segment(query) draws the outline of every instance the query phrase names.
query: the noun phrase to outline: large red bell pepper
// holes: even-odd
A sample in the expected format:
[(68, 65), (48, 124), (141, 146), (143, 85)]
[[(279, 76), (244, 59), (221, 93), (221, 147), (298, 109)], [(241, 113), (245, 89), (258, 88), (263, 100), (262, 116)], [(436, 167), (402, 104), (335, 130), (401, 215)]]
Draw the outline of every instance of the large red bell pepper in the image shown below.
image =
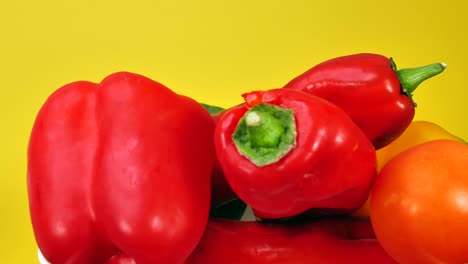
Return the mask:
[(337, 105), (350, 115), (354, 122), (360, 127), (373, 143), (377, 150), (387, 145), (403, 133), (415, 116), (415, 105), (412, 99), (412, 94), (418, 85), (423, 81), (442, 72), (446, 65), (442, 63), (431, 64), (423, 67), (397, 70), (393, 60), (378, 54), (363, 53), (339, 57), (328, 60), (316, 65), (287, 83), (284, 87), (298, 89), (323, 98), (332, 102)]
[(341, 213), (353, 211), (360, 207), (367, 199), (372, 182), (376, 174), (376, 157), (374, 148), (366, 136), (340, 108), (323, 99), (298, 90), (288, 89), (275, 89), (267, 91), (256, 91), (244, 95), (246, 103), (230, 109), (223, 114), (216, 127), (215, 136), (216, 152), (224, 173), (233, 190), (244, 201), (253, 208), (257, 216), (262, 218), (275, 219), (289, 217), (311, 210), (328, 210)]
[(207, 224), (210, 205), (210, 175), (215, 159), (213, 139), (214, 124), (208, 112), (192, 99), (176, 94), (161, 84), (142, 76), (125, 72), (120, 72), (108, 76), (99, 84), (83, 81), (75, 82), (64, 86), (51, 95), (40, 110), (31, 133), (28, 152), (28, 183), (30, 214), (37, 243), (45, 257), (53, 264), (92, 263), (101, 264), (118, 252), (124, 252), (142, 264), (165, 263), (170, 264), (183, 263), (200, 240)]
[[(370, 222), (368, 218), (345, 218), (343, 219), (324, 219), (308, 223), (268, 224), (256, 222), (245, 222), (217, 219), (210, 220), (203, 238), (200, 243), (185, 264), (237, 264), (241, 263), (264, 264), (375, 264), (396, 264), (397, 262), (386, 253), (374, 236)], [(118, 254), (105, 264), (137, 264), (133, 259), (124, 254)]]

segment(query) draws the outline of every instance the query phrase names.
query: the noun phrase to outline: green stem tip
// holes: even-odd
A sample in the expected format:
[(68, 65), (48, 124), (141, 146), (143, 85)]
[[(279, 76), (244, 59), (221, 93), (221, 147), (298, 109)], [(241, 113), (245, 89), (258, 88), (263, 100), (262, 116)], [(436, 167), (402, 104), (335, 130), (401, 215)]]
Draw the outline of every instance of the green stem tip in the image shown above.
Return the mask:
[[(448, 64), (442, 63), (435, 63), (427, 65), (420, 67), (403, 69), (397, 70), (396, 65), (391, 58), (392, 67), (396, 73), (401, 83), (403, 92), (412, 100), (413, 93), (418, 86), (424, 81), (434, 76), (439, 74), (444, 71)], [(412, 102), (416, 105), (414, 101)]]
[(246, 157), (253, 163), (258, 166), (265, 166), (274, 163), (283, 157), (295, 147), (296, 143), (296, 128), (293, 110), (267, 104), (261, 104), (253, 107), (248, 111), (244, 115), (240, 120), (232, 137), (238, 151), (242, 155)]

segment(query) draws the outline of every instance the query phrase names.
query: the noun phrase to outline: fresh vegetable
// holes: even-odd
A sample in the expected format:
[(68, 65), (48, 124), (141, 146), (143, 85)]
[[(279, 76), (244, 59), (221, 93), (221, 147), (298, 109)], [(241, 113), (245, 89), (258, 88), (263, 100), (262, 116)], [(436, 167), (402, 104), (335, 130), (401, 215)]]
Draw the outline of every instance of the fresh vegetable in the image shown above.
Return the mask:
[(412, 101), (412, 95), (417, 86), (423, 81), (442, 72), (447, 65), (440, 63), (431, 64), (423, 67), (397, 70), (396, 66), (392, 59), (378, 54), (361, 53), (334, 58), (323, 62), (311, 68), (295, 78), (285, 85), (286, 88), (298, 89), (323, 98), (342, 108), (364, 132), (373, 143), (377, 150), (387, 145), (404, 132), (414, 118), (416, 104)]
[(256, 222), (238, 222), (226, 220), (211, 220), (201, 242), (188, 260), (186, 264), (213, 264), (217, 263), (234, 264), (241, 263), (270, 264), (296, 264), (313, 263), (322, 264), (346, 263), (350, 264), (355, 263), (363, 264), (370, 263), (397, 263), (382, 249), (377, 240), (371, 238), (373, 234), (369, 220), (363, 219), (335, 219), (297, 224), (267, 224)]
[[(413, 121), (401, 136), (385, 147), (377, 151), (377, 157), (378, 171), (392, 158), (401, 152), (407, 149), (425, 142), (441, 139), (447, 139), (464, 142), (462, 139), (450, 133), (440, 126), (432, 122), (426, 121)], [(369, 198), (364, 205), (353, 214), (357, 216), (367, 216), (370, 214), (369, 209)]]
[(201, 239), (207, 223), (210, 206), (210, 175), (215, 159), (213, 138), (214, 124), (208, 112), (192, 99), (175, 93), (161, 84), (143, 76), (126, 72), (118, 72), (107, 77), (99, 84), (83, 81), (75, 82), (64, 86), (51, 95), (40, 110), (31, 133), (28, 152), (28, 188), (31, 219), (37, 243), (45, 257), (52, 263), (103, 263), (118, 252), (124, 252), (141, 264), (150, 263), (183, 263)]
[(407, 149), (425, 142), (442, 139), (448, 139), (460, 142), (465, 142), (464, 140), (452, 134), (441, 126), (429, 121), (413, 121), (410, 125), (406, 131), (402, 135), (389, 145), (377, 151), (378, 170), (380, 171), (383, 166), (392, 158), (401, 152)]
[(434, 140), (410, 148), (397, 155), (384, 166), (376, 179), (372, 192), (370, 202), (370, 215), (377, 239), (381, 242), (383, 248), (401, 264), (419, 264), (442, 263), (455, 264), (468, 263), (468, 169), (468, 145), (452, 140)]
[(243, 95), (246, 103), (230, 109), (223, 114), (216, 127), (215, 136), (215, 143), (217, 155), (228, 182), (241, 199), (253, 208), (257, 216), (265, 219), (279, 219), (294, 216), (309, 210), (331, 210), (341, 213), (352, 211), (360, 207), (368, 197), (371, 185), (376, 173), (376, 162), (375, 151), (371, 143), (362, 132), (340, 108), (323, 99), (297, 90), (287, 89), (273, 89), (268, 91), (255, 91)]
[[(340, 219), (322, 219), (314, 222), (304, 223), (272, 224), (266, 224), (258, 222), (244, 222), (221, 219), (210, 220), (204, 236), (194, 252), (185, 264), (217, 264), (221, 263), (228, 264), (250, 263), (261, 264), (302, 264), (306, 263), (323, 264), (359, 264), (374, 263), (385, 264), (397, 264), (382, 248), (373, 235), (372, 228), (368, 218), (344, 218)], [(105, 264), (137, 264), (124, 255), (118, 255)]]

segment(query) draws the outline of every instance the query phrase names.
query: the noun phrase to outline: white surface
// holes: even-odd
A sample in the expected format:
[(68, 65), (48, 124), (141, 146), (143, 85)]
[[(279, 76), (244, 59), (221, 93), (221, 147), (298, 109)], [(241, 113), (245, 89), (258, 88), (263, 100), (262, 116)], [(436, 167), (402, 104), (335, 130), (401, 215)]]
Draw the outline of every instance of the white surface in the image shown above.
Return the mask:
[(244, 214), (241, 219), (241, 221), (255, 221), (256, 219), (251, 208), (252, 207), (247, 206), (246, 210)]
[(44, 257), (39, 249), (38, 250), (38, 255), (39, 263), (42, 264), (50, 264)]

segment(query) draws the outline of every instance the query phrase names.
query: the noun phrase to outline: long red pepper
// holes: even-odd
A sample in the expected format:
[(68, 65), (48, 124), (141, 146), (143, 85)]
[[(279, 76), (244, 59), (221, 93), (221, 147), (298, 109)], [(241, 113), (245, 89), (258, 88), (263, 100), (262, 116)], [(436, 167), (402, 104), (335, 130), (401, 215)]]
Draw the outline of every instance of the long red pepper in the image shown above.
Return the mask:
[(399, 136), (409, 125), (415, 116), (415, 105), (412, 99), (412, 94), (418, 85), (425, 80), (442, 72), (446, 65), (442, 63), (436, 63), (421, 67), (396, 70), (396, 66), (392, 59), (378, 54), (363, 53), (339, 57), (328, 60), (316, 65), (287, 83), (284, 87), (298, 89), (323, 98), (337, 105), (350, 115), (353, 120), (364, 132), (373, 143), (377, 150), (387, 145)]
[[(221, 219), (211, 219), (200, 243), (185, 264), (237, 264), (241, 263), (262, 264), (391, 264), (397, 263), (383, 249), (374, 236), (369, 218), (335, 218), (333, 219), (323, 219), (305, 223), (297, 223), (277, 224), (254, 222), (244, 222)], [(134, 260), (123, 254), (112, 258), (105, 264), (135, 264)]]

